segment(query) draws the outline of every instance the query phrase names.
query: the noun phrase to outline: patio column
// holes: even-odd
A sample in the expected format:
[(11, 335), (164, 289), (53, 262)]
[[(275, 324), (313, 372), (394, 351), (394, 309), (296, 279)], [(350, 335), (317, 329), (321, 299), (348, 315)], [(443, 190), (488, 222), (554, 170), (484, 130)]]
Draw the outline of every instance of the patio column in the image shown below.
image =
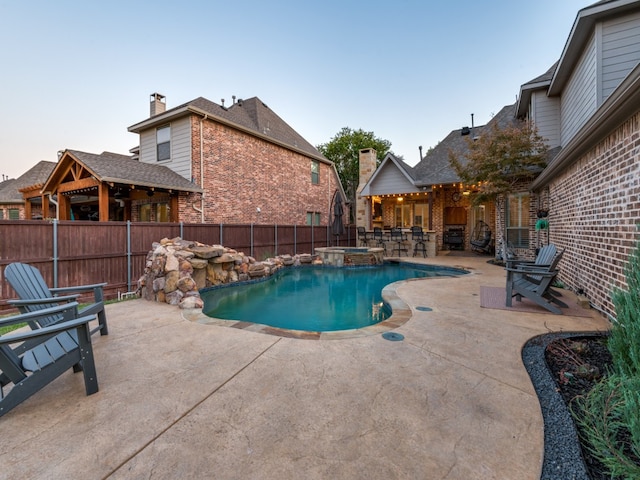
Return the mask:
[(109, 188), (107, 184), (101, 182), (98, 187), (98, 193), (99, 215), (99, 222), (105, 222), (109, 221)]

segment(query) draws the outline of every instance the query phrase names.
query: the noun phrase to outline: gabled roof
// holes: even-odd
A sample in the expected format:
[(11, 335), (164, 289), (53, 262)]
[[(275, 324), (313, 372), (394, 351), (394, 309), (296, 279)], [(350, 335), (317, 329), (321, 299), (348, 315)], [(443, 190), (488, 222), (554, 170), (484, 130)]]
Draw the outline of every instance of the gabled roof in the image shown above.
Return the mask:
[(417, 187), (426, 186), (455, 183), (461, 181), (451, 166), (449, 160), (449, 152), (455, 152), (464, 162), (464, 155), (468, 150), (468, 146), (467, 139), (481, 136), (485, 130), (495, 124), (501, 127), (507, 126), (515, 121), (515, 104), (502, 108), (486, 125), (474, 127), (472, 132), (468, 135), (462, 136), (462, 129), (458, 129), (453, 131), (432, 149), (424, 159), (414, 167), (414, 172)]
[(548, 88), (559, 62), (556, 62), (543, 74), (522, 85), (520, 89), (520, 93), (517, 104), (516, 114), (517, 118), (523, 118), (527, 113), (532, 92), (536, 90), (547, 89)]
[(225, 107), (202, 97), (193, 100), (166, 111), (129, 127), (129, 132), (138, 133), (144, 130), (158, 126), (171, 120), (187, 115), (196, 114), (241, 130), (258, 137), (305, 154), (325, 162), (329, 162), (317, 149), (308, 142), (256, 96), (246, 100), (239, 100), (229, 107)]
[(46, 161), (41, 161), (16, 179), (8, 180), (4, 182), (0, 183), (0, 203), (24, 203), (23, 195), (20, 192), (23, 188), (41, 186), (45, 182), (55, 167), (57, 163)]
[(555, 71), (548, 92), (550, 96), (560, 94), (571, 74), (583, 50), (585, 43), (589, 40), (595, 24), (603, 19), (624, 14), (630, 11), (637, 11), (640, 7), (640, 3), (636, 0), (604, 0), (595, 3), (578, 11), (577, 15)]
[[(411, 193), (420, 191), (415, 187), (415, 180), (413, 168), (391, 153), (387, 153), (384, 159), (367, 182), (360, 193), (363, 196), (380, 195), (398, 193)], [(386, 191), (383, 186), (377, 185), (378, 177), (382, 178), (388, 175), (395, 175), (394, 187), (394, 191)], [(404, 184), (404, 187), (399, 187), (400, 184)]]
[(167, 190), (195, 192), (202, 192), (201, 188), (165, 166), (144, 163), (134, 160), (130, 156), (107, 152), (95, 154), (73, 150), (65, 150), (56, 167), (47, 180), (43, 188), (43, 192), (51, 192), (60, 184), (67, 173), (71, 163), (76, 162), (83, 166), (91, 175), (101, 182), (108, 182), (116, 184), (131, 185)]

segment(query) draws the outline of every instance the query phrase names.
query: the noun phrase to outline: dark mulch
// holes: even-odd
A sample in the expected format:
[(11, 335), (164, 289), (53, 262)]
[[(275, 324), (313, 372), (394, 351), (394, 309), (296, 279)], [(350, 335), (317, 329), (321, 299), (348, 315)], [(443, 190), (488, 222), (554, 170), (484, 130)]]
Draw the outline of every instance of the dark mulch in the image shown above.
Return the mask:
[[(608, 368), (611, 364), (611, 355), (606, 345), (606, 336), (586, 336), (580, 337), (560, 338), (549, 343), (545, 351), (546, 362), (556, 385), (556, 389), (560, 394), (566, 405), (572, 405), (573, 410), (577, 412), (576, 404), (570, 403), (576, 398), (589, 392), (593, 387), (606, 373)], [(594, 457), (590, 453), (580, 441), (582, 457), (588, 474), (592, 480), (601, 480), (611, 479), (604, 466)], [(576, 423), (576, 428), (580, 437), (580, 427)]]

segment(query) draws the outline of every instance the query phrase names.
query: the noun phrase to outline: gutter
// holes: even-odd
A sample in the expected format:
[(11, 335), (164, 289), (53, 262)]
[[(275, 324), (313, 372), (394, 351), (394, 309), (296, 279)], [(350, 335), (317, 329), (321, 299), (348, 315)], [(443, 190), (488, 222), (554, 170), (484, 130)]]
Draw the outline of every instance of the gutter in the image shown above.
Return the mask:
[(601, 141), (604, 137), (634, 114), (640, 110), (640, 64), (638, 64), (627, 76), (618, 87), (596, 111), (595, 113), (543, 171), (532, 183), (530, 187), (532, 191), (539, 191), (547, 185), (561, 172), (572, 164)]

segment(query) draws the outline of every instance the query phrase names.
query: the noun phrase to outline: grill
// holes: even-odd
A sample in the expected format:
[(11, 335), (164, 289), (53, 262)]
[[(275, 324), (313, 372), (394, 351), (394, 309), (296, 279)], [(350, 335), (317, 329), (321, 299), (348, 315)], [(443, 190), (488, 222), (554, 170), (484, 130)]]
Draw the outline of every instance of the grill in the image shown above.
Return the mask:
[(462, 250), (464, 249), (464, 227), (449, 227), (444, 233), (443, 243), (451, 250), (455, 249)]

